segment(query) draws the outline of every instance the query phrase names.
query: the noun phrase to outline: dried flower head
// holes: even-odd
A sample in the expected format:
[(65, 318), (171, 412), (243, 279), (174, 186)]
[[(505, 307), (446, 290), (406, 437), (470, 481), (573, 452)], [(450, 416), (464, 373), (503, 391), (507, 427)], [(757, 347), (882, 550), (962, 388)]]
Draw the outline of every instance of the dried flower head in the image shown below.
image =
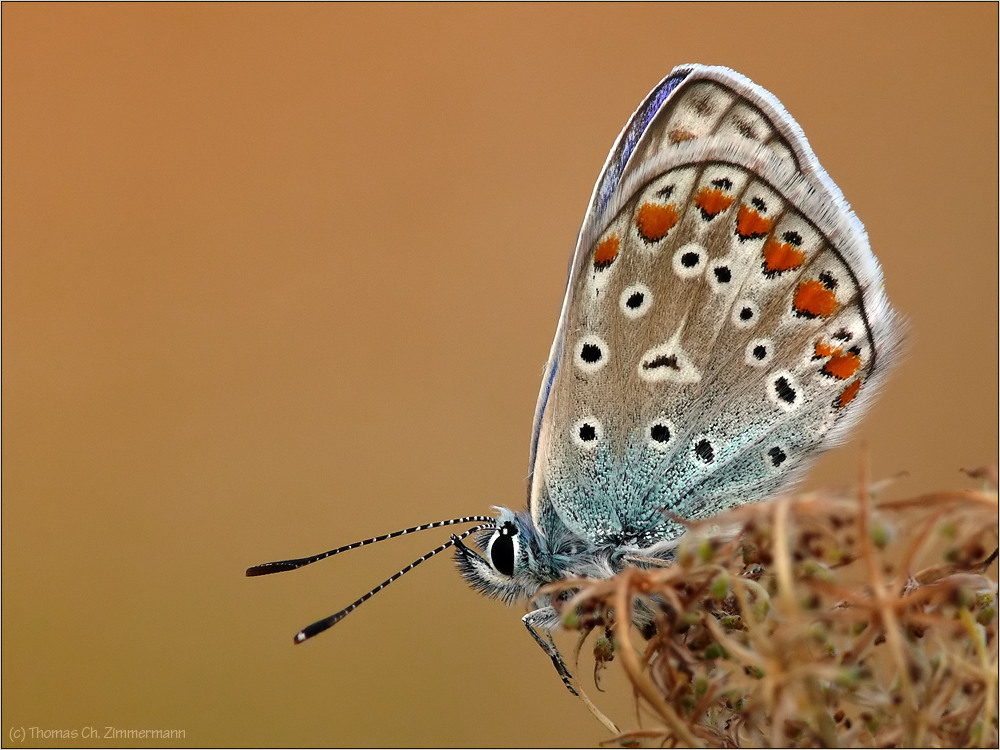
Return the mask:
[[(995, 470), (977, 476), (991, 486), (981, 490), (938, 493), (897, 502), (874, 502), (867, 482), (854, 497), (831, 493), (799, 495), (738, 509), (691, 529), (670, 566), (629, 569), (612, 580), (568, 580), (551, 585), (549, 592), (565, 591), (560, 606), (567, 626), (581, 632), (580, 645), (595, 631), (597, 670), (614, 656), (623, 666), (635, 692), (642, 726), (616, 736), (615, 744), (679, 746), (998, 746), (997, 562), (998, 514)], [(642, 637), (630, 626), (634, 606), (654, 610), (656, 627)]]

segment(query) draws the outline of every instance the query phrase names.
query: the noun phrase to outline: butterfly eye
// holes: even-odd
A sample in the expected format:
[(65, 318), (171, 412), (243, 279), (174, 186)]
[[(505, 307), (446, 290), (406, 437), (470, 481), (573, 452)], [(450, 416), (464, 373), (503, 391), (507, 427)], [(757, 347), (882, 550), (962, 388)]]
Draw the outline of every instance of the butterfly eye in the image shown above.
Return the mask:
[(519, 547), (517, 539), (518, 530), (513, 522), (507, 521), (493, 535), (488, 546), (487, 554), (491, 564), (497, 572), (507, 576), (512, 576)]

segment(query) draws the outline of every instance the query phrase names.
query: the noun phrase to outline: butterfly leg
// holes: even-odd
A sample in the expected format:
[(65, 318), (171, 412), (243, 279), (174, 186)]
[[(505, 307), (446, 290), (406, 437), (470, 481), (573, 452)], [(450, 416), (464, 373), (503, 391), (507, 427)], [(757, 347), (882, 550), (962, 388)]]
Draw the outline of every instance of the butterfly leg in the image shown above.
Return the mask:
[[(566, 666), (559, 651), (554, 642), (550, 629), (558, 620), (558, 615), (552, 607), (543, 607), (528, 613), (521, 619), (529, 633), (536, 642), (550, 658), (557, 672), (568, 690), (574, 695), (580, 697), (579, 693), (572, 684), (573, 677)], [(541, 632), (545, 632), (545, 638), (542, 637)]]
[(550, 606), (534, 610), (523, 617), (522, 621), (534, 640), (550, 658), (563, 683), (570, 692), (581, 700), (596, 719), (600, 722), (613, 734), (620, 734), (620, 729), (603, 713), (597, 707), (581, 689), (577, 689), (573, 684), (573, 677), (566, 666), (551, 634), (551, 629), (558, 625), (559, 619), (555, 610)]

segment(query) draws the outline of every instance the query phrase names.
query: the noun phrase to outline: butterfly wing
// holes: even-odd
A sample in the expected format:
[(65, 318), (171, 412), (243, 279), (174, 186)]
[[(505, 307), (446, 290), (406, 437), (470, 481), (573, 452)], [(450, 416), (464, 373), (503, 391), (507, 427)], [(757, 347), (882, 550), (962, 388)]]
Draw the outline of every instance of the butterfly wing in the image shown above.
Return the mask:
[(793, 481), (815, 455), (842, 435), (873, 395), (895, 351), (899, 332), (863, 227), (817, 161), (800, 128), (771, 94), (730, 69), (692, 65), (675, 69), (645, 100), (619, 136), (597, 183), (579, 235), (566, 294), (537, 405), (532, 439), (530, 504), (533, 520), (543, 534), (560, 524), (593, 544), (644, 547), (681, 531), (670, 515), (700, 519), (736, 504), (759, 500)]

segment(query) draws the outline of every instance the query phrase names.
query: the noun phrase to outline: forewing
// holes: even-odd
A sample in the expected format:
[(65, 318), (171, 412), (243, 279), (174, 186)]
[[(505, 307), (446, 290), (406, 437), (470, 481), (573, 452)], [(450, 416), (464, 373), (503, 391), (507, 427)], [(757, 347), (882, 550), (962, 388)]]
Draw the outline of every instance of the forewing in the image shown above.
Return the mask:
[(533, 444), (532, 514), (543, 533), (555, 517), (573, 532), (597, 544), (646, 546), (679, 531), (670, 515), (698, 519), (739, 503), (759, 500), (794, 479), (820, 449), (838, 437), (874, 391), (892, 355), (897, 338), (893, 315), (881, 287), (881, 274), (862, 227), (815, 158), (800, 129), (769, 93), (728, 69), (688, 66), (672, 74), (649, 96), (622, 133), (599, 180), (579, 238), (560, 322), (539, 400)]

